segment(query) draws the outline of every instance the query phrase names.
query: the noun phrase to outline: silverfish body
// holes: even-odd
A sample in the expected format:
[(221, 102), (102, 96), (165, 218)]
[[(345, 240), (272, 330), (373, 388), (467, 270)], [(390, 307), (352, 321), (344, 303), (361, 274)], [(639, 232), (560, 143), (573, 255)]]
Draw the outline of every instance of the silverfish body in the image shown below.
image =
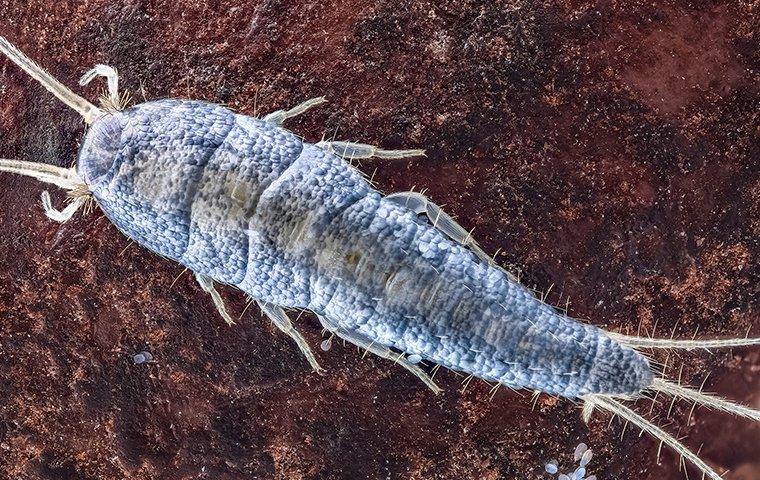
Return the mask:
[(131, 238), (146, 247), (220, 283), (235, 285), (254, 299), (285, 308), (309, 309), (325, 320), (326, 328), (406, 353), (513, 388), (528, 388), (568, 397), (596, 393), (635, 394), (652, 384), (649, 362), (632, 349), (610, 339), (602, 330), (562, 316), (507, 277), (504, 271), (477, 258), (469, 249), (455, 243), (399, 201), (388, 200), (375, 190), (345, 160), (263, 120), (241, 115), (216, 105), (195, 101), (159, 100), (98, 117), (87, 132), (77, 162), (80, 175), (109, 219)]

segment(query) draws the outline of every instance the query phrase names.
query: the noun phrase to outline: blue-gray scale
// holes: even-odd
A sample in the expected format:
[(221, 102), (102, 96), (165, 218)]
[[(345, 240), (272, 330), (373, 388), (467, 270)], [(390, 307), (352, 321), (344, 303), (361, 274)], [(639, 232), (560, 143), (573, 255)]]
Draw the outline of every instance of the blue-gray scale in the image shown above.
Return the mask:
[(288, 308), (309, 309), (349, 331), (359, 333), (370, 340), (457, 370), (516, 388), (528, 388), (573, 398), (591, 393), (636, 394), (653, 383), (650, 365), (642, 355), (611, 340), (602, 330), (561, 315), (522, 286), (511, 281), (501, 269), (481, 261), (466, 248), (454, 242), (414, 212), (376, 192), (347, 162), (264, 120), (240, 115), (218, 105), (193, 101), (162, 100), (142, 104), (98, 118), (87, 133), (78, 158), (78, 171), (109, 219), (127, 235), (148, 248), (218, 282), (234, 285), (256, 299)]

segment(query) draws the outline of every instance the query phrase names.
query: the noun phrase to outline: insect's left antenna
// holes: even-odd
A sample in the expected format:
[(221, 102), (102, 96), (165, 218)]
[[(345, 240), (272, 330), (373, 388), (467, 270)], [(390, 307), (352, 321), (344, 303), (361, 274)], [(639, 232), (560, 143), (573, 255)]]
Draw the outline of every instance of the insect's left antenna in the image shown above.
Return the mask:
[(86, 189), (86, 186), (77, 174), (74, 168), (64, 168), (46, 164), (6, 159), (0, 159), (0, 172), (7, 172), (31, 177), (45, 183), (50, 183), (67, 190)]
[(36, 80), (68, 106), (78, 112), (84, 119), (86, 123), (90, 124), (99, 116), (103, 114), (101, 110), (83, 98), (79, 96), (58, 81), (20, 51), (4, 37), (0, 36), (0, 50), (4, 54)]

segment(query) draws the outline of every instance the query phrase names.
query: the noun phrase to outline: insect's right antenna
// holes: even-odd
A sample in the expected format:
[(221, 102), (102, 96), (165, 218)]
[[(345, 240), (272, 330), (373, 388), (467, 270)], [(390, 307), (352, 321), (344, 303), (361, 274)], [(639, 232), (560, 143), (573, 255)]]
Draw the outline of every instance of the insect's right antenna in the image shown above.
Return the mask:
[(69, 89), (54, 78), (20, 51), (5, 38), (0, 35), (0, 50), (4, 54), (36, 80), (68, 106), (78, 112), (84, 119), (86, 123), (90, 124), (99, 116), (104, 113), (95, 106)]

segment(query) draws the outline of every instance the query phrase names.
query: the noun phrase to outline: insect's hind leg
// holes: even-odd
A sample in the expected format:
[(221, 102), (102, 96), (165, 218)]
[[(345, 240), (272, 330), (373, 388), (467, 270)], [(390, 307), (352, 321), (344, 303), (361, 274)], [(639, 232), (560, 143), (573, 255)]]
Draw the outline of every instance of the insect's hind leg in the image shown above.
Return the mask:
[(323, 96), (307, 100), (288, 110), (277, 110), (263, 117), (263, 120), (281, 127), (285, 120), (301, 114), (314, 107), (324, 103), (328, 100)]
[(337, 155), (345, 159), (353, 160), (354, 159), (380, 158), (393, 160), (419, 156), (425, 156), (425, 151), (420, 149), (386, 150), (372, 145), (352, 142), (336, 141), (320, 141), (315, 145), (321, 148)]
[(213, 280), (209, 277), (196, 273), (195, 272), (195, 277), (198, 283), (205, 292), (209, 293), (218, 312), (229, 326), (233, 326), (235, 323), (227, 311), (223, 300), (216, 289), (215, 289)]
[(314, 371), (320, 373), (324, 371), (318, 363), (308, 344), (301, 334), (295, 329), (286, 313), (281, 307), (262, 301), (256, 301), (264, 314), (284, 333), (294, 340)]
[(394, 352), (389, 348), (375, 343), (368, 339), (356, 333), (347, 331), (341, 328), (334, 323), (322, 316), (318, 316), (319, 320), (325, 328), (339, 337), (364, 349), (371, 353), (399, 364), (417, 377), (436, 394), (440, 393), (441, 389), (432, 379), (432, 378), (417, 365), (406, 359), (403, 354), (398, 354)]
[(468, 248), (483, 262), (501, 269), (510, 279), (516, 283), (520, 283), (519, 279), (511, 273), (503, 269), (496, 263), (492, 257), (485, 253), (475, 241), (470, 233), (466, 230), (436, 204), (419, 192), (408, 191), (406, 192), (397, 192), (386, 196), (385, 198), (410, 209), (418, 214), (425, 214), (434, 227), (452, 240)]

